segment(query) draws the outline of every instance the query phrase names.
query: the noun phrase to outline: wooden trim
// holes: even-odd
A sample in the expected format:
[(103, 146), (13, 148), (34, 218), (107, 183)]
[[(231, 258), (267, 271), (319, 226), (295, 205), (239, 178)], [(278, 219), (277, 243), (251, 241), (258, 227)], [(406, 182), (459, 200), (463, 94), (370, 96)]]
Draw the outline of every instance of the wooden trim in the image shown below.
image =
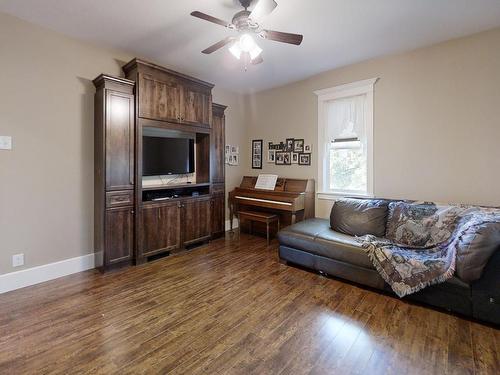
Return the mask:
[(189, 76), (188, 75), (171, 70), (159, 65), (137, 58), (134, 58), (129, 62), (122, 67), (122, 70), (128, 75), (129, 72), (135, 69), (137, 65), (142, 65), (150, 67), (181, 78), (207, 87), (211, 89), (215, 86), (214, 84), (204, 81), (200, 79)]
[(121, 84), (133, 86), (135, 85), (135, 82), (131, 80), (119, 77), (109, 75), (105, 74), (101, 74), (93, 80), (93, 84), (94, 84), (96, 88), (98, 88), (102, 86), (108, 81), (109, 81)]
[(171, 130), (176, 130), (188, 132), (193, 133), (197, 133), (210, 134), (211, 130), (209, 127), (200, 126), (192, 125), (185, 123), (175, 123), (164, 121), (145, 118), (138, 118), (138, 123), (140, 127), (153, 127), (166, 129)]

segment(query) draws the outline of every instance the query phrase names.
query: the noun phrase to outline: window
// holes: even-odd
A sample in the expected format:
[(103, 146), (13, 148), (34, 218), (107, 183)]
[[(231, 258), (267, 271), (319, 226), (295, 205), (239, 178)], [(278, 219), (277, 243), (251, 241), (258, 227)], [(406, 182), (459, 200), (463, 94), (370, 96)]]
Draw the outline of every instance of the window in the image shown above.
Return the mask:
[(319, 197), (326, 199), (341, 195), (362, 196), (371, 196), (373, 192), (373, 86), (377, 79), (371, 79), (317, 91), (318, 99), (318, 126), (319, 164), (318, 169)]

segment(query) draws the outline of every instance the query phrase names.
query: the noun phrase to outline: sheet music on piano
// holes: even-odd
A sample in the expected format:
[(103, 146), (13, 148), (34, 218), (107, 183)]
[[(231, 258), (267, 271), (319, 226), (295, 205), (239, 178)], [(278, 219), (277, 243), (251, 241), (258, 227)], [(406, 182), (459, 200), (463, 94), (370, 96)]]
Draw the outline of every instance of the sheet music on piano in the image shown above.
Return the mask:
[(278, 175), (272, 174), (259, 174), (255, 185), (255, 189), (270, 190), (274, 190), (275, 188), (278, 177)]

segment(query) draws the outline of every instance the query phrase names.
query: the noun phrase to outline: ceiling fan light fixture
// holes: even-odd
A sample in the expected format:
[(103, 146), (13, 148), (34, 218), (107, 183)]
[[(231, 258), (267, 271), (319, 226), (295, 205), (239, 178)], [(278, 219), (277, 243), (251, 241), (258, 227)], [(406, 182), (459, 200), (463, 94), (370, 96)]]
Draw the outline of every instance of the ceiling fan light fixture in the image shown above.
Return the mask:
[(246, 52), (250, 52), (256, 45), (255, 41), (254, 40), (251, 35), (247, 34), (243, 34), (240, 38), (239, 40), (239, 44), (242, 51)]
[(256, 59), (262, 52), (263, 51), (256, 43), (255, 46), (249, 51), (251, 59), (252, 60)]
[(239, 43), (240, 42), (236, 41), (229, 47), (229, 50), (234, 57), (239, 60), (241, 58), (242, 50), (239, 45)]

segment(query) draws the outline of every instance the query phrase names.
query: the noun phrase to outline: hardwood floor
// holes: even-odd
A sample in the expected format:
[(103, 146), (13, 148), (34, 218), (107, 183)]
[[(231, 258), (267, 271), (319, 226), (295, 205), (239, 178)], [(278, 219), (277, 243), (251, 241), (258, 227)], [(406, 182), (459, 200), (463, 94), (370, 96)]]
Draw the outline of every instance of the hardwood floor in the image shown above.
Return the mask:
[(265, 239), (243, 235), (214, 241), (210, 245), (144, 265), (102, 275), (95, 271), (84, 272), (28, 288), (0, 295), (0, 374), (86, 373), (99, 374), (223, 374), (500, 374), (500, 334), (499, 330), (341, 282), (278, 263), (275, 241), (267, 249)]

